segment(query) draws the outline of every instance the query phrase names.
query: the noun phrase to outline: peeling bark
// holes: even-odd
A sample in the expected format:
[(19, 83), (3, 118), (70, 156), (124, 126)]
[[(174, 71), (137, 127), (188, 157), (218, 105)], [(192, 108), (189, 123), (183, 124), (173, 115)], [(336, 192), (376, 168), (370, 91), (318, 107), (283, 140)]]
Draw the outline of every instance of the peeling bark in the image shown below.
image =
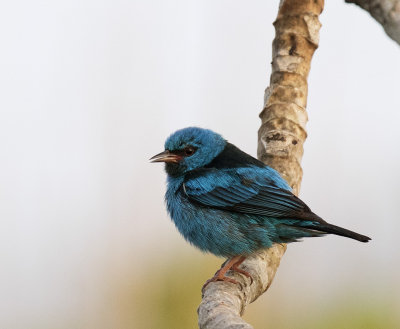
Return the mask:
[(387, 35), (400, 45), (400, 0), (344, 0), (348, 3), (353, 3), (359, 6), (368, 12), (369, 12), (372, 17), (381, 24), (385, 31)]
[[(262, 124), (259, 130), (258, 157), (265, 163), (279, 171), (292, 187), (295, 194), (299, 192), (302, 175), (302, 170), (300, 164), (303, 153), (303, 144), (307, 135), (305, 128), (307, 120), (306, 108), (308, 87), (307, 79), (313, 54), (318, 46), (320, 24), (318, 17), (323, 10), (324, 0), (282, 0), (280, 6), (277, 18), (274, 23), (276, 34), (273, 44), (272, 69), (270, 84), (265, 93), (265, 104), (260, 116)], [(228, 275), (238, 281), (241, 285), (224, 282), (213, 282), (207, 285), (203, 293), (203, 299), (198, 309), (199, 319), (199, 328), (204, 329), (248, 329), (253, 328), (240, 317), (248, 304), (254, 301), (270, 287), (287, 245), (276, 244), (272, 247), (259, 252), (246, 259), (242, 264), (242, 268), (253, 276), (253, 283), (243, 275), (236, 273), (228, 272)]]

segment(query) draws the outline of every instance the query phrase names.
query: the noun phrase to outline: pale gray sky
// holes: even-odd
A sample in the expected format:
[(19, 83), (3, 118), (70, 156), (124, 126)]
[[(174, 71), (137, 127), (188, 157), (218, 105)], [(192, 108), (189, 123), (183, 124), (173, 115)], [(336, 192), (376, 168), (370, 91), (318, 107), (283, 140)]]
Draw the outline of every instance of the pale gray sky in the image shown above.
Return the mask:
[[(53, 327), (57, 324), (78, 323), (103, 309), (108, 291), (104, 284), (111, 276), (109, 268), (122, 276), (130, 263), (156, 260), (160, 245), (165, 252), (197, 253), (178, 234), (165, 212), (163, 201), (165, 175), (162, 166), (148, 163), (148, 158), (162, 150), (165, 138), (176, 129), (194, 125), (213, 129), (250, 154), (255, 155), (264, 90), (269, 80), (272, 42), (274, 34), (272, 23), (276, 16), (278, 1), (194, 0), (112, 1), (21, 1), (4, 2), (0, 11), (0, 153), (0, 215), (2, 226), (0, 237), (0, 327), (9, 329)], [(291, 307), (290, 297), (296, 292), (314, 306), (327, 294), (344, 287), (366, 292), (365, 298), (374, 291), (393, 296), (399, 305), (400, 250), (398, 246), (400, 199), (399, 185), (400, 179), (400, 47), (387, 37), (380, 26), (359, 8), (336, 1), (327, 1), (323, 15), (320, 46), (313, 59), (309, 81), (308, 132), (303, 163), (304, 175), (301, 196), (319, 215), (331, 222), (371, 236), (373, 240), (367, 245), (337, 237), (309, 240), (289, 247), (271, 292), (272, 296), (287, 294), (287, 308)], [(97, 327), (90, 320), (84, 328)]]

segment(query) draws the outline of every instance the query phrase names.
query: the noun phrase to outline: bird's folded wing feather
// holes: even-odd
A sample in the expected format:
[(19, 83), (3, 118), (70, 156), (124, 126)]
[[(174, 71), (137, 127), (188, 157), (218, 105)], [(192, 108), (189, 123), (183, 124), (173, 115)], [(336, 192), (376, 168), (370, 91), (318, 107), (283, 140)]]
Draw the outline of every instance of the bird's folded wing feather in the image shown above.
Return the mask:
[(188, 175), (183, 183), (184, 191), (190, 200), (200, 204), (204, 206), (237, 212), (251, 214), (283, 218), (288, 218), (292, 217), (300, 219), (309, 217), (310, 213), (314, 215), (305, 203), (292, 194), (289, 186), (279, 175), (276, 171), (271, 168), (243, 167), (245, 168), (238, 168), (219, 170), (211, 168), (205, 168), (197, 170)]

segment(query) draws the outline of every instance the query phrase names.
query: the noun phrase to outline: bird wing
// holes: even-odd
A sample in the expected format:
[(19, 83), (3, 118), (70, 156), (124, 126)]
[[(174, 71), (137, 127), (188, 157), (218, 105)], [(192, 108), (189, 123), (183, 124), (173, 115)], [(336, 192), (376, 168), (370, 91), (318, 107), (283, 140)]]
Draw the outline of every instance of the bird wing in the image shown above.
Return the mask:
[(258, 167), (243, 167), (222, 170), (218, 170), (213, 168), (205, 168), (197, 170), (191, 173), (186, 177), (183, 185), (184, 191), (190, 200), (205, 206), (236, 212), (282, 218), (310, 219), (310, 214), (314, 215), (306, 204), (294, 195), (286, 182), (274, 169), (267, 167), (262, 168)]

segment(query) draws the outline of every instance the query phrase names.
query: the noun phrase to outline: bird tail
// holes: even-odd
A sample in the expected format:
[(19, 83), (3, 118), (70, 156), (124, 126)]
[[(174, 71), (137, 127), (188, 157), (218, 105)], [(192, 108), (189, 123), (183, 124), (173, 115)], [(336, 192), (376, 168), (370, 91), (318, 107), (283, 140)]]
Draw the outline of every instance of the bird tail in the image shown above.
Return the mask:
[(346, 237), (362, 242), (367, 242), (372, 239), (370, 238), (369, 237), (338, 226), (327, 223), (319, 223), (313, 228), (315, 229), (326, 233), (333, 234), (341, 236)]
[(279, 224), (275, 226), (278, 232), (276, 232), (280, 242), (285, 243), (299, 241), (298, 239), (306, 237), (315, 237), (322, 236), (326, 234), (333, 234), (353, 239), (362, 242), (367, 242), (371, 239), (367, 236), (363, 235), (335, 225), (330, 224), (323, 220), (319, 217), (313, 213), (313, 220), (306, 220), (290, 219), (280, 220)]
[(362, 242), (367, 242), (372, 239), (369, 237), (341, 227), (334, 225), (330, 224), (314, 213), (311, 212), (304, 214), (303, 219), (292, 224), (292, 225), (312, 230), (314, 230), (322, 233), (329, 234), (333, 234), (353, 239)]

